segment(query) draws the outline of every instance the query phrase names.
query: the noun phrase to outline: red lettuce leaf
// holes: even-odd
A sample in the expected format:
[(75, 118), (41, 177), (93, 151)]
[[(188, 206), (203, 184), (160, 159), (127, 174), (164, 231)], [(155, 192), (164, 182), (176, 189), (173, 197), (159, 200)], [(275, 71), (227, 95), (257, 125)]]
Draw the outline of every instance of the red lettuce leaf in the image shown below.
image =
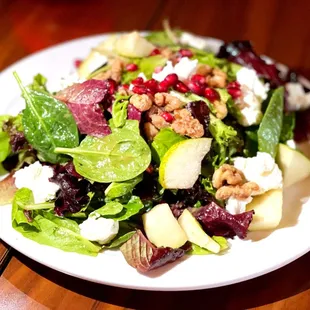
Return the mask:
[(0, 182), (0, 206), (8, 204), (12, 202), (14, 195), (17, 190), (16, 186), (15, 185), (15, 178), (13, 177), (14, 173), (15, 172), (12, 172), (6, 177), (2, 180)]
[(140, 111), (131, 104), (128, 104), (127, 111), (127, 119), (132, 120), (136, 120), (140, 122), (141, 118), (141, 116), (142, 112)]
[(260, 76), (270, 81), (271, 82), (271, 86), (276, 87), (283, 85), (283, 82), (279, 75), (279, 72), (274, 64), (268, 64), (259, 56), (255, 52), (250, 42), (248, 41), (232, 41), (232, 42), (222, 45), (217, 56), (220, 58), (225, 58), (232, 62), (234, 62), (246, 67), (253, 68), (258, 74)]
[(216, 203), (212, 202), (205, 206), (195, 209), (191, 209), (192, 213), (195, 217), (202, 225), (204, 229), (207, 233), (211, 235), (222, 236), (227, 238), (231, 238), (236, 235), (243, 240), (246, 237), (248, 228), (253, 218), (254, 211), (245, 212), (240, 214), (234, 215), (231, 214), (224, 209), (219, 207)]
[(144, 273), (153, 269), (155, 269), (174, 261), (184, 255), (186, 250), (184, 249), (174, 249), (167, 247), (163, 247), (157, 248), (153, 245), (147, 239), (140, 230), (136, 230), (138, 231), (125, 243), (120, 247), (121, 252), (129, 265), (136, 269), (140, 272)]
[(111, 131), (104, 116), (104, 109), (108, 109), (111, 105), (113, 100), (112, 96), (115, 90), (115, 82), (112, 80), (93, 80), (88, 80), (80, 84), (75, 84), (57, 93), (56, 98), (66, 103), (77, 123), (80, 133), (100, 137), (105, 136), (111, 133)]

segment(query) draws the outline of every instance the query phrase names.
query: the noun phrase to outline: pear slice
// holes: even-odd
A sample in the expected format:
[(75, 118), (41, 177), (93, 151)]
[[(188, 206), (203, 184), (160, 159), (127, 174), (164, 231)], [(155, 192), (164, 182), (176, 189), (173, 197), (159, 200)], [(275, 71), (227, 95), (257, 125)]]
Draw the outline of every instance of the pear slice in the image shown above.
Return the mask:
[(163, 188), (170, 189), (187, 189), (193, 187), (201, 172), (201, 162), (210, 149), (212, 140), (211, 138), (200, 138), (196, 139), (188, 139), (175, 144), (166, 152), (161, 162), (159, 170), (159, 181)]
[(119, 37), (115, 43), (115, 51), (120, 55), (125, 57), (136, 58), (140, 58), (145, 57), (150, 55), (153, 50), (154, 50), (155, 46), (148, 41), (137, 32), (135, 31), (128, 34), (125, 34)]
[(276, 160), (279, 166), (283, 173), (283, 183), (284, 187), (290, 186), (306, 178), (310, 175), (310, 160), (304, 155), (300, 152), (291, 148), (288, 146), (283, 144), (279, 144), (279, 148)]
[(108, 58), (106, 56), (95, 50), (92, 50), (90, 54), (88, 56), (81, 64), (78, 69), (78, 74), (80, 78), (82, 78), (87, 79), (90, 74), (108, 62)]
[(186, 209), (185, 209), (180, 217), (179, 216), (178, 222), (185, 232), (189, 241), (197, 245), (214, 253), (219, 253), (221, 248), (219, 244), (212, 239), (211, 237), (206, 234), (202, 228), (199, 223), (190, 212)]
[(164, 203), (156, 206), (148, 212), (142, 215), (143, 224), (145, 232), (150, 242), (152, 242), (155, 246), (160, 247), (165, 247), (178, 248), (185, 244), (188, 240), (185, 233), (174, 216), (168, 204)]
[(274, 189), (276, 190), (271, 190), (261, 195), (254, 197), (251, 203), (246, 206), (246, 211), (254, 210), (255, 212), (253, 219), (249, 227), (249, 231), (267, 230), (276, 228), (279, 224), (281, 220), (282, 216), (283, 194), (283, 189)]

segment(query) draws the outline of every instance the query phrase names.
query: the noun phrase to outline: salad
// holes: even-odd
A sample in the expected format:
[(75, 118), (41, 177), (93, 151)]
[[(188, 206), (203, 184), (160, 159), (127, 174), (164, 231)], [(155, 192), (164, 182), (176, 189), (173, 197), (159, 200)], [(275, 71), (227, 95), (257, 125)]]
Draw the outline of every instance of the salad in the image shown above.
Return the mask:
[(210, 51), (206, 40), (186, 32), (168, 29), (164, 31), (151, 32), (145, 36), (135, 32), (112, 36), (92, 49), (87, 58), (76, 62), (76, 73), (65, 81), (67, 85), (52, 94), (46, 86), (47, 79), (41, 74), (36, 75), (30, 85), (24, 85), (17, 72), (13, 72), (27, 106), (16, 116), (6, 115), (0, 116), (0, 170), (2, 175), (7, 175), (0, 183), (0, 205), (12, 203), (12, 227), (25, 237), (39, 243), (66, 251), (95, 256), (107, 250), (119, 249), (129, 265), (141, 272), (146, 272), (174, 261), (185, 255), (214, 255), (225, 254), (233, 238), (245, 239), (249, 231), (276, 229), (282, 218), (283, 189), (310, 175), (310, 161), (297, 149), (294, 137), (296, 111), (310, 107), (310, 98), (306, 89), (290, 73), (286, 76), (281, 75), (274, 64), (257, 55), (248, 41), (239, 41), (223, 44), (217, 53)]

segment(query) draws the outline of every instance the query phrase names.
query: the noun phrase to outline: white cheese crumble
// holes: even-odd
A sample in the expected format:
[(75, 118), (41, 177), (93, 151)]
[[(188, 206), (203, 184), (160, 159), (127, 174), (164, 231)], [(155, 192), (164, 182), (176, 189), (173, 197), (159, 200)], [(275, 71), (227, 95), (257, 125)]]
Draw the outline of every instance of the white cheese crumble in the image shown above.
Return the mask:
[(246, 211), (246, 205), (252, 201), (254, 199), (251, 197), (246, 198), (248, 199), (240, 200), (239, 200), (235, 198), (231, 197), (226, 201), (226, 205), (225, 207), (227, 211), (231, 214), (238, 214), (242, 213)]
[(270, 154), (263, 152), (258, 152), (257, 156), (250, 158), (238, 157), (234, 159), (234, 166), (238, 169), (242, 171), (247, 181), (251, 181), (257, 183), (260, 188), (260, 194), (268, 191), (274, 189), (282, 188), (283, 182), (282, 173), (275, 161)]
[(185, 45), (188, 45), (195, 48), (204, 50), (205, 49), (208, 47), (208, 43), (207, 43), (206, 39), (201, 38), (196, 36), (192, 34), (187, 32), (183, 32), (180, 38), (180, 42)]
[(286, 83), (285, 87), (288, 93), (287, 102), (290, 110), (295, 110), (293, 111), (300, 110), (304, 110), (310, 107), (310, 92), (308, 93), (305, 92), (303, 86), (299, 83)]
[(119, 230), (119, 225), (118, 221), (114, 221), (113, 219), (108, 219), (101, 217), (91, 216), (81, 224), (79, 225), (80, 229), (80, 234), (85, 238), (91, 241), (95, 241), (99, 243), (100, 244), (105, 244), (111, 241), (117, 234)]
[(50, 200), (54, 199), (58, 190), (59, 190), (59, 186), (55, 183), (49, 181), (49, 178), (53, 177), (53, 169), (47, 166), (42, 166), (40, 162), (36, 160), (36, 162), (24, 168), (19, 170), (14, 174), (15, 182), (15, 186), (19, 189), (25, 187), (33, 191), (34, 199), (35, 203), (43, 203)]
[(252, 90), (254, 94), (262, 100), (265, 100), (267, 97), (269, 89), (269, 85), (268, 83), (264, 84), (259, 78), (255, 70), (244, 67), (242, 67), (237, 73), (236, 77), (239, 84), (242, 85), (246, 86), (251, 90)]
[(184, 80), (188, 78), (195, 71), (198, 64), (198, 60), (197, 59), (193, 60), (191, 60), (187, 57), (182, 57), (180, 61), (174, 66), (173, 66), (171, 61), (167, 61), (166, 65), (161, 71), (157, 73), (153, 73), (152, 77), (156, 80), (160, 82), (164, 80), (166, 76), (173, 73), (177, 74), (180, 80)]

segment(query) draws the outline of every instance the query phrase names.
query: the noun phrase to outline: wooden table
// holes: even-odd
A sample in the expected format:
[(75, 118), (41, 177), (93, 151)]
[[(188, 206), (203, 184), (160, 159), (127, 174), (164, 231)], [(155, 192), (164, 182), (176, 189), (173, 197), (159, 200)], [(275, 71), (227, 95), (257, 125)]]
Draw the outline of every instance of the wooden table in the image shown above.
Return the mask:
[[(51, 45), (82, 36), (106, 32), (137, 29), (159, 29), (163, 18), (169, 17), (172, 25), (204, 35), (216, 37), (226, 40), (250, 38), (254, 42), (257, 52), (266, 54), (303, 72), (310, 72), (310, 55), (308, 46), (310, 42), (310, 29), (307, 25), (310, 11), (310, 2), (306, 1), (261, 0), (243, 1), (231, 0), (203, 1), (156, 1), (110, 1), (90, 0), (86, 1), (18, 0), (0, 0), (0, 70), (26, 55)], [(38, 264), (0, 242), (0, 261), (7, 255), (0, 279), (0, 309), (14, 310), (19, 309), (119, 309), (247, 309), (251, 308), (263, 310), (272, 309), (310, 309), (310, 253), (283, 268), (261, 277), (241, 283), (220, 288), (193, 292), (149, 292), (115, 288), (91, 283), (65, 275)]]

